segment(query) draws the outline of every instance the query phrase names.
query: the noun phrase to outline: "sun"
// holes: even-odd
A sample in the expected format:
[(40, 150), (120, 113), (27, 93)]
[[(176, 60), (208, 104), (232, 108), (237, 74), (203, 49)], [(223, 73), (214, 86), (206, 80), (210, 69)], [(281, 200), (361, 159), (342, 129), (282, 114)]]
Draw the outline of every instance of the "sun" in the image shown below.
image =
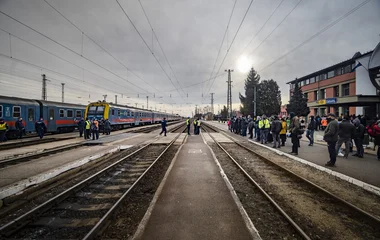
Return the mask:
[(246, 73), (252, 68), (252, 60), (248, 59), (249, 58), (245, 56), (241, 56), (237, 61), (237, 68), (239, 72)]

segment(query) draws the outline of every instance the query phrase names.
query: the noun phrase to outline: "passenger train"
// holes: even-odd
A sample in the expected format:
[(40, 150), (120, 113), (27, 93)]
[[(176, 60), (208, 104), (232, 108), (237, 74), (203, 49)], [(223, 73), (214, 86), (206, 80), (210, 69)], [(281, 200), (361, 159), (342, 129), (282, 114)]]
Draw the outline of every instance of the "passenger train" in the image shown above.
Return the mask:
[(12, 97), (0, 96), (0, 118), (3, 118), (8, 125), (9, 129), (7, 133), (7, 137), (10, 138), (14, 137), (15, 133), (15, 123), (19, 117), (23, 118), (24, 127), (26, 132), (35, 132), (35, 122), (41, 117), (43, 117), (48, 133), (55, 133), (70, 132), (74, 131), (77, 126), (77, 120), (83, 117), (86, 106), (82, 105), (49, 101), (37, 100)]
[(90, 103), (86, 109), (85, 116), (91, 120), (95, 118), (99, 120), (102, 119), (108, 119), (111, 123), (112, 129), (115, 130), (124, 128), (128, 126), (136, 126), (157, 123), (161, 122), (163, 120), (164, 116), (168, 122), (171, 121), (179, 120), (182, 118), (178, 115), (165, 113), (132, 107), (99, 101), (99, 102)]

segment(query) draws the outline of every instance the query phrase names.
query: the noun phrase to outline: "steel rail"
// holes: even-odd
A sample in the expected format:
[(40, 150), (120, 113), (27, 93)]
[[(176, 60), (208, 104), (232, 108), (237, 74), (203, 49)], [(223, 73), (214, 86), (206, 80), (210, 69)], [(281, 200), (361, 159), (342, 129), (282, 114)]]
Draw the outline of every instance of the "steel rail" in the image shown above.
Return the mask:
[(169, 144), (161, 153), (152, 163), (139, 177), (131, 186), (118, 200), (97, 223), (83, 239), (84, 240), (88, 240), (93, 239), (97, 236), (103, 231), (104, 231), (108, 221), (110, 219), (120, 206), (124, 200), (127, 196), (132, 190), (146, 174), (159, 160), (176, 141), (182, 133), (179, 133)]
[(208, 125), (206, 126), (210, 128), (223, 134), (239, 146), (254, 154), (260, 158), (266, 161), (276, 167), (301, 180), (307, 183), (311, 186), (326, 194), (331, 197), (349, 207), (360, 213), (372, 221), (374, 221), (379, 227), (380, 223), (380, 218), (373, 215), (364, 210), (345, 200), (327, 190), (320, 186), (303, 177), (288, 169), (274, 162), (261, 154), (256, 152), (248, 147), (243, 145), (235, 140), (235, 139), (223, 132), (223, 131), (215, 129), (214, 127)]
[(71, 196), (71, 194), (76, 192), (90, 184), (110, 169), (116, 166), (127, 159), (140, 152), (152, 144), (152, 141), (133, 152), (110, 165), (96, 173), (83, 180), (75, 185), (52, 198), (33, 209), (15, 219), (8, 223), (0, 227), (0, 234), (7, 236), (11, 235), (15, 231), (21, 228), (29, 223), (37, 214), (41, 214), (48, 210), (60, 202)]
[[(242, 172), (247, 179), (266, 197), (270, 202), (281, 214), (293, 227), (302, 237), (303, 239), (307, 240), (311, 240), (311, 239), (302, 229), (282, 208), (277, 204), (273, 198), (271, 198), (269, 194), (251, 177), (245, 170), (228, 152), (219, 142), (217, 142), (215, 138), (210, 134), (209, 135), (223, 152), (227, 155)], [(203, 127), (206, 131), (207, 133), (207, 130)], [(216, 129), (210, 128), (214, 130)]]

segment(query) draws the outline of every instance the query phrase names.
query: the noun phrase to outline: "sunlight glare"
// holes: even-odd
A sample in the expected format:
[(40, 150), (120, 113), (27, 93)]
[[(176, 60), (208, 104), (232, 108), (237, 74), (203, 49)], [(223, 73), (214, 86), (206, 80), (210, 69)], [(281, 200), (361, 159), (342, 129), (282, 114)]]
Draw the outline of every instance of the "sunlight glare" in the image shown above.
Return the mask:
[(242, 73), (246, 73), (251, 69), (252, 65), (252, 61), (245, 56), (243, 56), (239, 58), (237, 62), (237, 67), (238, 71)]

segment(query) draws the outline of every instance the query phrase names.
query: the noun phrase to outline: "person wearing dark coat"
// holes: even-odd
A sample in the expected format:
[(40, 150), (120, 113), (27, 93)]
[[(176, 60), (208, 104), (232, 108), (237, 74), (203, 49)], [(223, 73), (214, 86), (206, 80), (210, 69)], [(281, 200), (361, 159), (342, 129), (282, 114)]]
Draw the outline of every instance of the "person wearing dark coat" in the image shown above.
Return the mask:
[(339, 125), (338, 136), (338, 140), (336, 146), (336, 153), (340, 149), (343, 143), (345, 143), (345, 152), (344, 157), (347, 158), (350, 151), (351, 145), (351, 141), (354, 137), (355, 126), (351, 123), (348, 116), (344, 116), (343, 120), (342, 121)]
[(241, 120), (241, 135), (245, 137), (247, 135), (247, 131), (248, 123), (245, 117), (244, 116)]
[(353, 121), (355, 128), (354, 136), (354, 140), (357, 151), (353, 156), (356, 156), (360, 158), (363, 158), (364, 154), (363, 139), (364, 141), (365, 128), (358, 118), (357, 118), (353, 120)]
[(110, 135), (111, 129), (111, 122), (107, 119), (105, 119), (104, 122), (104, 130), (106, 135)]
[(83, 135), (83, 134), (85, 127), (85, 122), (83, 118), (81, 118), (78, 122), (78, 128), (80, 136), (81, 138)]
[(160, 136), (163, 132), (165, 137), (166, 135), (167, 137), (166, 133), (167, 134), (166, 126), (167, 126), (166, 118), (164, 117), (161, 123), (162, 130), (160, 134), (159, 134)]
[(20, 116), (16, 122), (15, 121), (15, 126), (17, 133), (19, 139), (22, 139), (23, 134), (25, 130), (22, 118)]
[(248, 123), (249, 139), (253, 139), (253, 130), (255, 126), (255, 123), (253, 119), (251, 118), (249, 118)]
[(271, 125), (271, 129), (273, 140), (273, 144), (274, 142), (273, 148), (277, 148), (275, 147), (281, 148), (280, 139), (280, 132), (282, 128), (282, 124), (280, 120), (278, 118), (275, 114), (274, 119)]
[(42, 117), (35, 123), (35, 129), (37, 133), (40, 138), (41, 139), (42, 139), (46, 130), (47, 129)]
[(331, 113), (329, 113), (327, 119), (329, 123), (325, 130), (323, 139), (327, 142), (330, 159), (325, 165), (326, 166), (335, 166), (337, 152), (336, 149), (336, 144), (338, 140), (338, 133), (339, 127), (338, 123), (335, 119), (335, 114)]
[(306, 135), (306, 136), (309, 140), (309, 146), (313, 146), (314, 140), (314, 131), (316, 130), (317, 126), (316, 119), (315, 121), (314, 116), (310, 116), (310, 121), (307, 128)]

